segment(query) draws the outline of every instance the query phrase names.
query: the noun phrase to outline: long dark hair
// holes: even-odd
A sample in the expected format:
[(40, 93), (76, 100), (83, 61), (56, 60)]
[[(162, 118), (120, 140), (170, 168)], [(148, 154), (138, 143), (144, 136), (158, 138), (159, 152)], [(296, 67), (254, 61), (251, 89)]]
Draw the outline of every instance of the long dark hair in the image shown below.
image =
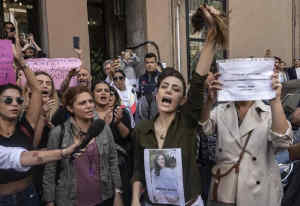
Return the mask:
[(161, 153), (159, 154), (157, 154), (154, 160), (154, 173), (156, 176), (160, 176), (160, 170), (162, 169), (160, 165), (158, 163), (158, 161), (157, 163), (159, 157), (162, 156), (164, 157), (165, 163), (165, 167), (167, 163), (167, 158), (165, 154)]
[(115, 98), (114, 106), (117, 105), (121, 105), (121, 100), (120, 96), (118, 92), (115, 88), (111, 86), (110, 89), (111, 94), (115, 96), (116, 100)]

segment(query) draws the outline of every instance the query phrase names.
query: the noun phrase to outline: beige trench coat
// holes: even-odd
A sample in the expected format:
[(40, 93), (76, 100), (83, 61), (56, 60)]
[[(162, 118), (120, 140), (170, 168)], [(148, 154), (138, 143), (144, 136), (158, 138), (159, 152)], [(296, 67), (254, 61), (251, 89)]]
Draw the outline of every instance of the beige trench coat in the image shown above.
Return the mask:
[[(232, 180), (224, 178), (224, 183), (219, 185), (218, 196), (227, 196), (231, 191), (236, 191), (235, 195), (236, 206), (280, 206), (282, 195), (282, 191), (279, 167), (278, 166), (275, 159), (275, 153), (281, 148), (286, 148), (292, 144), (292, 132), (290, 124), (288, 129), (285, 134), (278, 134), (271, 131), (272, 118), (270, 106), (266, 105), (262, 101), (257, 101), (251, 106), (239, 128), (238, 124), (238, 120), (236, 108), (232, 102), (219, 105), (211, 112), (211, 118), (206, 122), (201, 124), (205, 134), (210, 135), (214, 132), (218, 131), (218, 137), (216, 151), (216, 165), (214, 169), (219, 168), (224, 169), (230, 165), (234, 164), (238, 159), (245, 141), (248, 132), (254, 129), (252, 133), (243, 158), (240, 165), (240, 170), (237, 176), (236, 184), (234, 185)], [(212, 190), (209, 195), (212, 197)]]

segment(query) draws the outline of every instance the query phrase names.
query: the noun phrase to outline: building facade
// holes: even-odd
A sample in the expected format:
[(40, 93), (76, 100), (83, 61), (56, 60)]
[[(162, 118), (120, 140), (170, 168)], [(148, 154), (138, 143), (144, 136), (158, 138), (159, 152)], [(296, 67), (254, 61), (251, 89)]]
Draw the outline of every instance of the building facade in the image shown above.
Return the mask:
[[(75, 56), (72, 41), (73, 36), (80, 36), (80, 44), (84, 54), (84, 64), (90, 68), (90, 63), (98, 52), (103, 59), (118, 56), (124, 48), (136, 46), (146, 41), (154, 41), (159, 47), (161, 61), (180, 70), (187, 80), (198, 61), (204, 40), (203, 34), (193, 34), (189, 18), (202, 3), (208, 3), (229, 14), (229, 44), (226, 50), (218, 51), (218, 58), (230, 57), (228, 58), (256, 56), (254, 57), (263, 57), (266, 49), (270, 49), (273, 56), (280, 56), (288, 65), (292, 65), (294, 59), (300, 58), (300, 1), (296, 0), (253, 0), (249, 1), (231, 0), (122, 0), (17, 0), (0, 0), (2, 15), (0, 19), (2, 23), (15, 18), (19, 23), (20, 30), (25, 33), (33, 33), (45, 52), (50, 57), (68, 57)], [(149, 44), (134, 50), (141, 56), (150, 51), (158, 52), (154, 47)]]

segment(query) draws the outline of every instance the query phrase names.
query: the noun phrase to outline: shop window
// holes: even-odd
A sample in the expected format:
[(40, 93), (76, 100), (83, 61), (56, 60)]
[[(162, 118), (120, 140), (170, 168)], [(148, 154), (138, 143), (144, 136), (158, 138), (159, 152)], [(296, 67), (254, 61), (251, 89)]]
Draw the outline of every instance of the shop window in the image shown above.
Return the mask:
[[(203, 45), (205, 40), (205, 36), (203, 32), (197, 33), (193, 33), (193, 29), (191, 23), (191, 17), (200, 6), (201, 5), (205, 3), (209, 5), (212, 5), (221, 11), (225, 12), (226, 10), (226, 0), (188, 0), (186, 1), (187, 19), (187, 43), (188, 65), (188, 75), (190, 78), (193, 71), (194, 71), (197, 65)], [(225, 58), (226, 56), (226, 52), (222, 51), (218, 51), (217, 56), (216, 54), (216, 59)]]

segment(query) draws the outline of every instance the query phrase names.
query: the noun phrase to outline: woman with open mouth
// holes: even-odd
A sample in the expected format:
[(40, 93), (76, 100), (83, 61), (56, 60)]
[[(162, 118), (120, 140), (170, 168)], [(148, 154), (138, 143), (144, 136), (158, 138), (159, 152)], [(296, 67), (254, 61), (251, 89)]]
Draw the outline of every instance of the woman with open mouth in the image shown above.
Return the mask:
[[(42, 107), (37, 125), (34, 132), (35, 141), (40, 143), (36, 146), (40, 149), (45, 147), (46, 149), (50, 130), (54, 127), (52, 122), (52, 118), (55, 113), (59, 107), (59, 100), (54, 84), (52, 77), (48, 73), (41, 71), (36, 71), (35, 75), (39, 83), (42, 95)], [(44, 167), (44, 165), (40, 165), (33, 168), (34, 174), (34, 183), (38, 193), (41, 197), (42, 189), (42, 178)], [(28, 104), (32, 94), (29, 86), (27, 85), (25, 88), (26, 101)], [(25, 110), (24, 114), (26, 114), (26, 106)]]
[[(188, 95), (186, 95), (186, 84), (184, 78), (179, 72), (172, 68), (166, 68), (160, 75), (158, 81), (158, 90), (156, 98), (158, 109), (158, 114), (154, 119), (141, 121), (136, 127), (133, 133), (133, 139), (135, 139), (134, 166), (132, 203), (133, 206), (141, 206), (141, 201), (146, 205), (162, 205), (162, 203), (154, 203), (150, 201), (149, 194), (146, 185), (152, 184), (147, 180), (146, 182), (144, 163), (145, 159), (144, 154), (144, 149), (165, 149), (176, 148), (181, 150), (183, 186), (184, 194), (178, 194), (184, 196), (185, 202), (191, 203), (201, 195), (201, 183), (200, 174), (196, 164), (196, 130), (198, 121), (200, 117), (204, 92), (204, 84), (212, 62), (215, 51), (216, 42), (215, 41), (215, 26), (211, 25), (208, 29), (207, 39), (201, 52), (201, 56), (191, 80)], [(170, 206), (173, 203), (169, 202)]]
[[(37, 141), (33, 138), (38, 119), (41, 106), (41, 94), (39, 84), (33, 72), (26, 65), (21, 53), (22, 52), (15, 48), (15, 62), (19, 69), (21, 69), (24, 73), (32, 92), (32, 94), (27, 111), (27, 113), (20, 118), (24, 100), (22, 94), (22, 89), (16, 85), (8, 84), (0, 86), (0, 145), (7, 147), (21, 147), (27, 150), (33, 150), (38, 145), (39, 141)], [(21, 172), (19, 172), (12, 170), (0, 170), (0, 205), (3, 206), (9, 205), (39, 206), (40, 202), (32, 181), (32, 170)]]
[[(120, 192), (121, 186), (121, 180), (119, 172), (117, 153), (113, 136), (111, 130), (108, 125), (104, 125), (103, 129), (95, 138), (94, 137), (84, 149), (84, 151), (78, 158), (74, 159), (67, 157), (58, 163), (50, 163), (45, 166), (45, 170), (43, 178), (43, 199), (48, 202), (47, 206), (84, 205), (111, 205), (114, 201), (116, 206), (122, 205), (122, 200)], [(48, 149), (65, 148), (74, 143), (76, 139), (84, 139), (89, 136), (88, 131), (92, 124), (94, 119), (95, 106), (93, 98), (88, 87), (79, 86), (68, 88), (64, 95), (63, 100), (64, 105), (72, 116), (62, 125), (56, 127), (51, 130), (48, 143)]]
[(130, 194), (131, 188), (130, 179), (132, 175), (132, 142), (130, 137), (131, 127), (131, 122), (130, 113), (127, 109), (120, 106), (120, 98), (116, 90), (108, 85), (105, 81), (100, 81), (95, 84), (93, 90), (93, 94), (96, 106), (95, 117), (102, 119), (109, 125), (112, 131), (116, 145), (118, 154), (119, 168), (122, 180), (123, 190), (123, 198), (125, 205), (130, 205), (131, 193)]

